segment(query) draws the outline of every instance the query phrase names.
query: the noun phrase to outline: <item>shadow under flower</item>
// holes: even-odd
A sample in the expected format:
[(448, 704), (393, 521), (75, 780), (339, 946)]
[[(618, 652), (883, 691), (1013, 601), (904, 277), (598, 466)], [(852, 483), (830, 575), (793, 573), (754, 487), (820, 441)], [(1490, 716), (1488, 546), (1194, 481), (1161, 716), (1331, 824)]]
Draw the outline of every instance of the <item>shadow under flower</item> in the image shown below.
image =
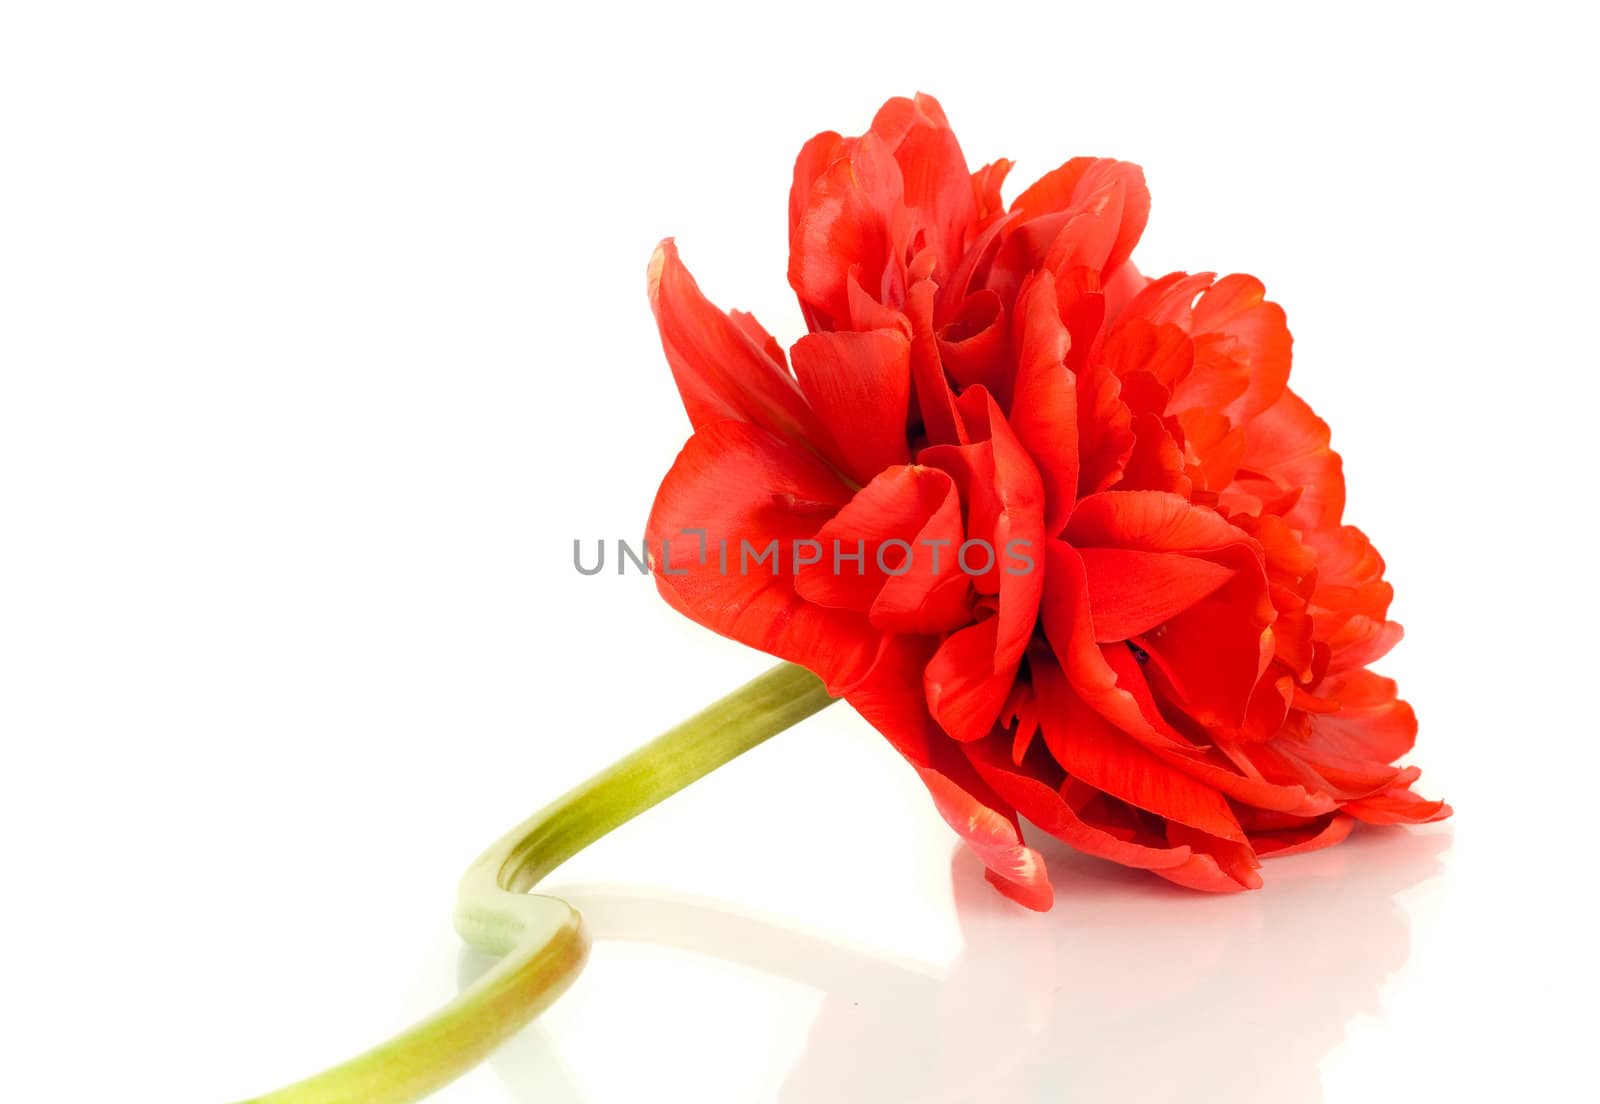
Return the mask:
[[(1361, 831), (1337, 848), (1271, 862), (1266, 891), (1221, 897), (1195, 894), (1132, 871), (1044, 845), (1059, 898), (1051, 914), (1029, 913), (1004, 900), (984, 883), (980, 866), (963, 847), (953, 856), (952, 877), (964, 949), (944, 970), (859, 949), (712, 901), (606, 888), (557, 890), (586, 915), (595, 941), (641, 942), (701, 953), (802, 983), (826, 994), (802, 1056), (783, 1080), (778, 1099), (794, 1104), (911, 1101), (956, 1104), (971, 1101), (1227, 1100), (1232, 1104), (1322, 1100), (1320, 1066), (1361, 1012), (1378, 1013), (1382, 984), (1409, 956), (1408, 921), (1395, 896), (1435, 875), (1451, 840), (1448, 827), (1417, 832)], [(516, 1100), (570, 1102), (585, 1098), (537, 1025), (510, 1042), (491, 1062)], [(484, 968), (483, 956), (464, 951), (460, 968), (464, 983)]]

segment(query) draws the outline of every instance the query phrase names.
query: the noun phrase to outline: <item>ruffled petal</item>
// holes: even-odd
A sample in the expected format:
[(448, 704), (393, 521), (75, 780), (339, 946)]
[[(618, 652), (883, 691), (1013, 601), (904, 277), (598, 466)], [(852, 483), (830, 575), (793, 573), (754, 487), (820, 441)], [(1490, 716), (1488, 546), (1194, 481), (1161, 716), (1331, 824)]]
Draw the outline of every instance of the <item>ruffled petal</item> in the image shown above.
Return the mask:
[(1297, 394), (1286, 388), (1276, 403), (1251, 420), (1246, 429), (1246, 446), (1240, 467), (1257, 474), (1284, 491), (1299, 491), (1295, 502), (1285, 515), (1285, 520), (1303, 532), (1313, 532), (1338, 526), (1343, 511), (1346, 495), (1340, 456), (1330, 448), (1331, 435), (1327, 426)]
[(1069, 541), (1079, 548), (1093, 547), (1204, 554), (1235, 546), (1254, 547), (1254, 541), (1214, 510), (1194, 506), (1177, 496), (1155, 492), (1105, 492), (1082, 498), (1066, 532)]
[(1082, 548), (1095, 638), (1097, 642), (1118, 642), (1128, 640), (1157, 627), (1211, 595), (1234, 576), (1233, 568), (1204, 559), (1179, 554), (1122, 549)]
[(1192, 409), (1216, 411), (1237, 424), (1246, 422), (1277, 402), (1284, 392), (1290, 372), (1292, 342), (1282, 307), (1265, 299), (1265, 287), (1251, 275), (1230, 275), (1216, 281), (1211, 273), (1174, 273), (1150, 283), (1128, 306), (1118, 325), (1127, 325), (1136, 320), (1157, 326), (1175, 326), (1193, 341), (1191, 369), (1174, 379), (1170, 413), (1179, 414)]
[(913, 682), (926, 660), (928, 641), (898, 636), (885, 649), (876, 667), (846, 698), (909, 761), (927, 787), (939, 813), (985, 864), (988, 880), (1009, 897), (1031, 909), (1042, 911), (1052, 906), (1053, 894), (1043, 859), (1024, 843), (1014, 808), (981, 778), (934, 722)]
[(1033, 911), (1048, 911), (1053, 903), (1053, 893), (1043, 859), (1037, 852), (1023, 843), (1020, 828), (1014, 813), (1006, 814), (980, 800), (949, 776), (932, 768), (917, 768), (941, 815), (985, 865), (987, 879), (1007, 896)]
[(1444, 801), (1429, 801), (1410, 791), (1409, 786), (1397, 786), (1380, 793), (1345, 804), (1343, 810), (1358, 819), (1373, 824), (1420, 824), (1443, 820), (1454, 814), (1452, 808)]
[(1089, 263), (1101, 271), (1111, 271), (1127, 260), (1147, 224), (1151, 201), (1142, 171), (1137, 164), (1079, 156), (1043, 176), (1014, 200), (1011, 210), (1028, 223), (1034, 223), (1033, 241), (1055, 246), (1062, 230), (1077, 219), (1076, 232), (1097, 238), (1109, 231), (1108, 239), (1089, 248), (1075, 244), (1067, 247), (1081, 263)]
[(954, 633), (943, 641), (925, 671), (924, 686), (929, 708), (946, 733), (958, 741), (966, 742), (981, 739), (991, 732), (1010, 691), (1020, 663), (999, 659), (997, 639), (998, 618), (990, 617)]
[(953, 630), (971, 621), (972, 591), (966, 576), (956, 568), (954, 551), (963, 539), (961, 507), (955, 483), (943, 470), (918, 466), (900, 466), (885, 470), (851, 499), (816, 535), (824, 550), (821, 559), (800, 569), (795, 589), (803, 597), (820, 605), (865, 611), (874, 627), (887, 632), (934, 635)]
[(861, 138), (827, 150), (835, 156), (814, 179), (804, 200), (791, 204), (796, 211), (791, 230), (789, 278), (812, 330), (848, 327), (850, 320), (850, 281), (853, 275), (873, 300), (886, 305), (902, 304), (905, 292), (904, 245), (907, 229), (900, 167), (881, 139), (870, 133)]
[(1005, 308), (993, 290), (981, 289), (963, 301), (959, 309), (939, 330), (937, 347), (941, 366), (958, 387), (984, 386), (1004, 402), (1012, 392), (1014, 369), (1010, 357)]
[(938, 253), (937, 279), (949, 276), (960, 261), (967, 233), (977, 217), (977, 204), (970, 173), (959, 144), (937, 100), (920, 92), (913, 98), (896, 97), (886, 102), (874, 119), (871, 130), (892, 150), (902, 174), (904, 204), (910, 209), (926, 243)]
[(1168, 698), (1181, 705), (1199, 724), (1233, 731), (1243, 725), (1253, 692), (1274, 652), (1270, 626), (1276, 615), (1259, 546), (1214, 510), (1191, 505), (1178, 496), (1153, 492), (1105, 492), (1082, 499), (1067, 529), (1067, 538), (1081, 548), (1111, 548), (1164, 553), (1179, 552), (1232, 569), (1232, 575), (1218, 588), (1132, 641), (1149, 656), (1148, 670)]
[(1040, 620), (1054, 661), (1062, 667), (1075, 692), (1122, 731), (1135, 734), (1147, 743), (1176, 742), (1175, 738), (1164, 734), (1171, 729), (1161, 720), (1158, 728), (1148, 719), (1133, 695), (1119, 684), (1118, 676), (1095, 641), (1085, 568), (1080, 551), (1061, 540), (1051, 540), (1046, 547), (1045, 584), (1040, 607)]
[(1048, 272), (1040, 273), (1024, 287), (1018, 302), (1013, 343), (1018, 351), (1015, 383), (1009, 418), (1016, 435), (1037, 464), (1045, 495), (1045, 533), (1059, 534), (1076, 502), (1079, 475), (1077, 390), (1075, 377), (1065, 363), (1072, 342), (1058, 310), (1055, 281)]
[(798, 384), (837, 448), (846, 472), (864, 485), (885, 468), (904, 463), (910, 458), (904, 433), (910, 398), (910, 343), (904, 334), (894, 329), (877, 329), (861, 333), (849, 332), (813, 333), (801, 338), (791, 351)]
[(1398, 698), (1396, 682), (1363, 669), (1331, 675), (1317, 687), (1314, 698), (1336, 706), (1333, 710), (1313, 713), (1307, 722), (1308, 742), (1324, 754), (1351, 759), (1363, 759), (1385, 764), (1393, 763), (1412, 749), (1417, 731), (1417, 719), (1410, 705)]
[(707, 301), (680, 260), (674, 242), (668, 238), (659, 245), (648, 268), (648, 291), (666, 356), (692, 425), (696, 428), (725, 418), (748, 422), (795, 443), (814, 447), (826, 443), (826, 436), (776, 351), (776, 344), (749, 315), (724, 313)]
[[(813, 539), (821, 525), (850, 499), (850, 492), (828, 466), (812, 454), (747, 422), (723, 421), (705, 424), (687, 443), (659, 488), (645, 532), (659, 593), (676, 609), (716, 632), (812, 670), (837, 694), (861, 678), (875, 661), (883, 638), (860, 613), (817, 606), (796, 593), (794, 579), (795, 542)], [(769, 556), (751, 564), (746, 556)]]
[(1225, 799), (1215, 790), (1167, 764), (1145, 747), (1115, 728), (1077, 696), (1059, 668), (1049, 662), (1029, 662), (1038, 701), (1041, 727), (1051, 755), (1069, 775), (1127, 803), (1222, 839), (1243, 842), (1245, 838)]
[(1005, 158), (1001, 158), (972, 173), (972, 187), (976, 204), (976, 226), (985, 227), (1006, 213), (1001, 193), (1002, 186), (1014, 163)]
[(1341, 813), (1330, 813), (1324, 816), (1267, 830), (1247, 829), (1253, 849), (1263, 858), (1279, 857), (1319, 850), (1339, 843), (1348, 837), (1355, 823), (1355, 818)]
[(975, 562), (961, 563), (963, 548), (956, 549), (957, 563), (970, 573), (975, 591), (991, 597), (995, 615), (947, 638), (927, 670), (926, 682), (931, 710), (951, 735), (966, 742), (986, 735), (999, 715), (1035, 625), (1043, 586), (1043, 490), (1039, 474), (990, 396), (980, 387), (963, 393), (957, 408), (971, 444), (933, 446), (920, 453), (920, 462), (947, 470), (961, 489), (967, 508), (967, 543), (982, 542)]
[(1190, 858), (1190, 850), (1184, 846), (1173, 847), (1150, 845), (1125, 838), (1087, 822), (1067, 800), (1061, 790), (1062, 779), (1051, 785), (1042, 779), (1043, 769), (1037, 764), (1016, 765), (1006, 753), (1004, 736), (964, 745), (964, 751), (985, 781), (1006, 801), (1039, 828), (1084, 853), (1136, 868), (1156, 869), (1180, 866)]

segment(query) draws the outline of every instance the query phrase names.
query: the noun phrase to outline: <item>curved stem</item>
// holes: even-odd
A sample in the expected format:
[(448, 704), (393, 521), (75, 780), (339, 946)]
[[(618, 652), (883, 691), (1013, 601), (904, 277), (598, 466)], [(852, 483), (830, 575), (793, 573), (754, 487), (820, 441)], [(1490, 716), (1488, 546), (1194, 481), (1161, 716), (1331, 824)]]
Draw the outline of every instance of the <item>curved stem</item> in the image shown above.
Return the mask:
[(471, 1068), (555, 1000), (575, 978), (586, 958), (589, 942), (580, 914), (560, 898), (528, 895), (528, 890), (561, 863), (607, 833), (711, 771), (831, 703), (821, 681), (801, 667), (783, 663), (595, 775), (519, 825), (481, 855), (463, 876), (454, 920), (465, 941), (504, 958), (451, 1003), (425, 1021), (352, 1060), (245, 1104), (408, 1104), (440, 1088)]

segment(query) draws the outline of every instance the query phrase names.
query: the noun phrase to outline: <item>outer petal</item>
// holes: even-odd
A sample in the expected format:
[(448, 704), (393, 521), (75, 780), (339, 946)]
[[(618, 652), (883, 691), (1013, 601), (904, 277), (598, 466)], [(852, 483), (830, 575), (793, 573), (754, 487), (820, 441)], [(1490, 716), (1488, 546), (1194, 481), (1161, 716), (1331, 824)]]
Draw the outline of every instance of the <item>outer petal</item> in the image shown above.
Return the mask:
[(789, 232), (793, 235), (809, 203), (813, 186), (835, 162), (847, 156), (854, 146), (854, 140), (845, 138), (832, 130), (817, 134), (806, 142), (796, 160), (789, 198)]
[(680, 260), (671, 238), (660, 243), (649, 265), (648, 287), (664, 350), (688, 414), (695, 429), (722, 418), (749, 422), (790, 441), (815, 446), (826, 437), (782, 362), (756, 334), (765, 334), (749, 315), (731, 317), (708, 302)]
[(1340, 813), (1331, 813), (1296, 826), (1249, 832), (1251, 842), (1256, 852), (1264, 858), (1285, 856), (1318, 850), (1337, 844), (1349, 836), (1355, 822), (1354, 818)]
[(1282, 490), (1301, 489), (1297, 500), (1284, 519), (1303, 532), (1338, 526), (1346, 500), (1341, 457), (1331, 449), (1329, 428), (1293, 390), (1285, 389), (1280, 399), (1246, 426), (1246, 446), (1240, 467), (1258, 473)]
[(1263, 883), (1258, 872), (1261, 864), (1248, 839), (1231, 840), (1218, 838), (1181, 823), (1168, 821), (1167, 836), (1173, 844), (1188, 844), (1194, 853), (1194, 860), (1209, 860), (1209, 862), (1193, 861), (1177, 871), (1167, 872), (1170, 879), (1189, 886), (1211, 892), (1236, 892), (1240, 889), (1260, 889)]
[(1229, 893), (1258, 888), (1261, 884), (1258, 876), (1254, 884), (1242, 883), (1226, 871), (1213, 855), (1196, 853), (1181, 867), (1154, 871), (1157, 875), (1186, 888), (1213, 893)]
[(1290, 373), (1292, 343), (1282, 308), (1266, 299), (1262, 283), (1248, 275), (1230, 275), (1214, 282), (1210, 272), (1193, 276), (1175, 273), (1151, 283), (1128, 306), (1123, 321), (1138, 318), (1156, 325), (1176, 325), (1194, 341), (1193, 370), (1176, 383), (1169, 412), (1176, 414), (1194, 408), (1217, 411), (1237, 423), (1246, 422), (1275, 403), (1283, 393)]
[(1315, 586), (1309, 600), (1313, 638), (1328, 647), (1330, 672), (1360, 669), (1380, 659), (1403, 637), (1402, 627), (1385, 619), (1393, 596), (1392, 587), (1383, 580), (1384, 562), (1367, 537), (1357, 527), (1347, 525), (1306, 533), (1306, 543), (1316, 551)]
[(1345, 804), (1344, 810), (1358, 819), (1375, 824), (1420, 824), (1443, 820), (1454, 814), (1452, 808), (1442, 801), (1430, 801), (1411, 792), (1407, 786), (1397, 786), (1383, 792)]
[(854, 273), (862, 288), (877, 302), (891, 306), (903, 302), (905, 292), (904, 245), (909, 228), (900, 169), (881, 139), (871, 133), (845, 146), (812, 183), (791, 231), (789, 277), (813, 330), (846, 326), (851, 318), (849, 281)]
[(1317, 687), (1316, 695), (1337, 705), (1336, 711), (1313, 714), (1308, 720), (1309, 740), (1325, 754), (1351, 759), (1363, 759), (1385, 764), (1392, 763), (1411, 750), (1417, 730), (1416, 716), (1409, 705), (1398, 697), (1395, 682), (1366, 670), (1359, 670), (1330, 676)]
[[(795, 591), (792, 565), (793, 541), (812, 538), (823, 523), (851, 497), (834, 472), (815, 456), (747, 422), (723, 421), (706, 424), (691, 438), (662, 482), (645, 531), (658, 588), (672, 607), (721, 634), (811, 669), (837, 694), (861, 678), (872, 665), (883, 639), (858, 612), (822, 608), (804, 600)], [(742, 541), (758, 554), (775, 541), (775, 557), (763, 563), (740, 563)], [(700, 539), (684, 531), (704, 532), (704, 555)]]
[(949, 776), (931, 768), (919, 768), (918, 772), (929, 791), (939, 812), (986, 865), (988, 880), (1008, 896), (1034, 911), (1047, 911), (1053, 903), (1053, 894), (1043, 860), (1038, 853), (1024, 844), (1015, 815), (1000, 812), (974, 796)]
[(1281, 306), (1265, 299), (1265, 289), (1259, 280), (1247, 275), (1227, 275), (1216, 282), (1194, 306), (1191, 332), (1196, 334), (1197, 362), (1203, 364), (1219, 358), (1243, 365), (1249, 380), (1248, 389), (1223, 412), (1236, 422), (1246, 422), (1275, 403), (1285, 390), (1290, 372), (1292, 341)]

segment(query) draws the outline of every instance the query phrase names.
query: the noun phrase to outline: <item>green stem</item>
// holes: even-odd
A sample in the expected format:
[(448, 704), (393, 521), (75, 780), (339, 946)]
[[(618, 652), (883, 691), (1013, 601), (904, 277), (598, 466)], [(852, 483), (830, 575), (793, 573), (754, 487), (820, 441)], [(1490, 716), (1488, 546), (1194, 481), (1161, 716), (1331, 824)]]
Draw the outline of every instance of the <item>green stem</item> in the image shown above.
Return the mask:
[(463, 993), (430, 1018), (354, 1059), (246, 1104), (409, 1104), (440, 1088), (470, 1069), (555, 1000), (575, 978), (587, 956), (589, 941), (581, 916), (562, 899), (527, 892), (554, 868), (612, 830), (706, 774), (831, 703), (821, 681), (801, 667), (783, 663), (600, 772), (518, 826), (480, 856), (462, 878), (455, 918), (456, 929), (468, 943), (504, 958)]

